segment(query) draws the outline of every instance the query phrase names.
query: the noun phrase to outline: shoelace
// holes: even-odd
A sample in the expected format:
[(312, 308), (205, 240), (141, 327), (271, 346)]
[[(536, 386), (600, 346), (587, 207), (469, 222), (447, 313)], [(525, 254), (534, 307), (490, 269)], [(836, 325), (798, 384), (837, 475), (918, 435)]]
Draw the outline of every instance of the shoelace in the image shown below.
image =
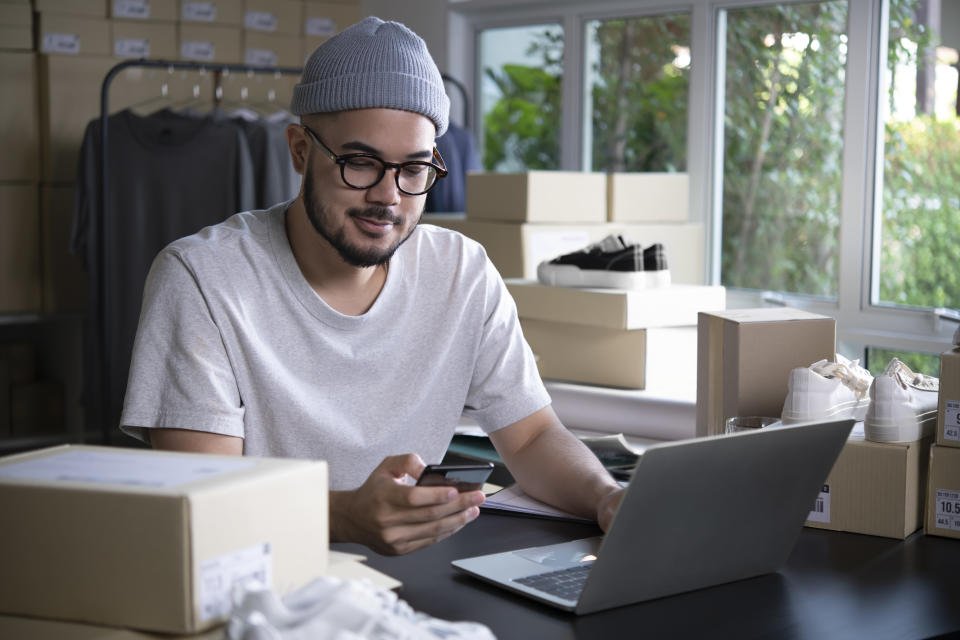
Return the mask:
[(912, 387), (922, 391), (939, 391), (939, 380), (930, 376), (913, 372), (910, 368), (897, 358), (893, 358), (888, 365), (883, 375), (892, 377), (899, 383), (902, 388)]
[(847, 387), (853, 391), (859, 400), (868, 394), (873, 377), (867, 370), (859, 366), (859, 360), (850, 361), (849, 363), (833, 362), (824, 359), (811, 365), (810, 369), (826, 378), (837, 378)]

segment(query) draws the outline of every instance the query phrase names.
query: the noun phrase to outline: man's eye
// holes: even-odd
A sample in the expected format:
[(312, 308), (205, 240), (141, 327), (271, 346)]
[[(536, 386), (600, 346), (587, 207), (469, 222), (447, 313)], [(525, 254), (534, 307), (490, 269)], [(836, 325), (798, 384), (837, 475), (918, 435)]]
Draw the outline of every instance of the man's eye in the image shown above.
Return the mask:
[(414, 165), (407, 165), (402, 168), (403, 174), (410, 176), (416, 176), (420, 175), (427, 170), (427, 166), (419, 164)]
[(365, 169), (373, 167), (377, 165), (376, 161), (370, 158), (364, 158), (355, 158), (347, 160), (346, 163), (349, 167), (359, 169)]

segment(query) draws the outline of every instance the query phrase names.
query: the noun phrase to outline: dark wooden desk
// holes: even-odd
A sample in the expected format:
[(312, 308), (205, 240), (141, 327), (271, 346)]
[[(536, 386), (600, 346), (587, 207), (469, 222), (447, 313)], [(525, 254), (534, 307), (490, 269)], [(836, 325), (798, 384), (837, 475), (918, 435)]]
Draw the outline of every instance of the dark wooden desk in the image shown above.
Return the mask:
[(594, 526), (482, 512), (480, 517), (454, 536), (431, 547), (406, 556), (381, 557), (358, 545), (338, 544), (333, 548), (369, 555), (368, 564), (403, 581), (400, 595), (416, 609), (449, 620), (468, 619), (488, 624), (500, 640), (525, 639), (672, 637), (750, 638), (857, 638), (909, 640), (960, 631), (960, 541), (916, 534), (904, 541), (805, 528), (786, 566), (778, 573), (580, 617), (561, 612), (455, 572), (449, 562), (454, 559), (595, 535), (600, 531)]

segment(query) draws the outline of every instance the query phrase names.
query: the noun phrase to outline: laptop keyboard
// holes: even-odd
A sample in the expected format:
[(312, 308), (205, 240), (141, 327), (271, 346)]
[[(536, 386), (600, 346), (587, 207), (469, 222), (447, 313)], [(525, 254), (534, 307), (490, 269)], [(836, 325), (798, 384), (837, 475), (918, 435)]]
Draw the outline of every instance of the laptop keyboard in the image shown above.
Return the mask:
[(579, 597), (593, 563), (589, 563), (564, 569), (538, 574), (515, 579), (514, 582), (536, 589), (560, 598), (576, 601)]

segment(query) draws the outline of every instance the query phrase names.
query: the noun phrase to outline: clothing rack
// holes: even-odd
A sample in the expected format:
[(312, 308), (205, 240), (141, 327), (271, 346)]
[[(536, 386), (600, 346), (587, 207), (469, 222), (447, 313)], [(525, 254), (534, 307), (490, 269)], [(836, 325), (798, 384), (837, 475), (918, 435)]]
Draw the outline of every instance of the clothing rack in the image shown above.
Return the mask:
[(441, 74), (442, 80), (447, 83), (456, 88), (460, 95), (463, 106), (463, 120), (462, 125), (465, 129), (469, 129), (470, 125), (470, 108), (467, 90), (463, 83), (448, 74)]
[[(213, 64), (184, 61), (172, 61), (142, 58), (122, 61), (114, 66), (107, 72), (101, 88), (100, 137), (100, 153), (101, 179), (99, 196), (100, 212), (99, 229), (102, 246), (110, 246), (106, 239), (110, 229), (106, 223), (110, 214), (109, 207), (110, 179), (108, 167), (109, 141), (108, 125), (109, 115), (109, 95), (110, 85), (118, 74), (125, 69), (133, 67), (196, 71), (212, 71), (214, 75), (214, 104), (219, 104), (222, 94), (221, 77), (224, 72), (293, 75), (301, 75), (302, 67), (266, 67), (236, 64)], [(101, 415), (103, 444), (108, 444), (114, 425), (112, 425), (111, 371), (106, 355), (110, 330), (108, 313), (100, 313), (101, 325), (97, 334), (100, 355), (104, 358), (100, 379)], [(101, 251), (99, 255), (100, 293), (104, 300), (108, 283), (106, 276), (109, 268), (107, 252)]]

